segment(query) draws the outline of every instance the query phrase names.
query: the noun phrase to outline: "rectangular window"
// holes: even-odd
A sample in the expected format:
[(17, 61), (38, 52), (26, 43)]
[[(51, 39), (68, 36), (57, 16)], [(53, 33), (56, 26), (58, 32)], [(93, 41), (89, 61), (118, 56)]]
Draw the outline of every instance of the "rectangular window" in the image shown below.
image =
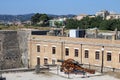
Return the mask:
[(89, 58), (89, 51), (87, 50), (85, 50), (85, 58)]
[(107, 53), (107, 61), (111, 61), (111, 53)]
[(75, 57), (78, 57), (78, 48), (77, 50), (76, 48), (74, 53)]
[(40, 45), (37, 45), (37, 52), (40, 52)]
[(37, 57), (37, 65), (40, 65), (40, 59), (41, 58)]
[(69, 56), (69, 48), (66, 48), (65, 51), (66, 56)]
[(52, 54), (56, 54), (56, 47), (52, 47)]
[(99, 57), (100, 53), (101, 52), (97, 51), (95, 53), (95, 59), (98, 60), (99, 60), (99, 59), (100, 55)]
[(46, 58), (44, 58), (44, 64), (48, 64), (48, 59)]

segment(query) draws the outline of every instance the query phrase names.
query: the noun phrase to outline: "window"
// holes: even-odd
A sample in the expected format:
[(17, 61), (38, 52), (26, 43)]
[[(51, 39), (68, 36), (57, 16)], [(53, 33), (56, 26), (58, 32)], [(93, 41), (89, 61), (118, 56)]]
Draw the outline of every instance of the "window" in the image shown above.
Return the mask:
[(96, 51), (95, 54), (95, 59), (98, 60), (99, 60), (99, 56), (100, 52), (98, 51)]
[(107, 53), (107, 61), (111, 61), (111, 53)]
[(87, 50), (85, 50), (85, 58), (89, 58), (89, 51)]
[(69, 48), (66, 48), (65, 51), (66, 56), (69, 56)]
[(78, 48), (77, 50), (76, 48), (74, 53), (75, 57), (78, 57)]
[(40, 59), (41, 58), (37, 57), (37, 65), (40, 65)]
[(40, 45), (37, 45), (37, 52), (40, 52)]
[(52, 54), (55, 54), (56, 52), (56, 47), (52, 47)]
[(48, 59), (46, 58), (44, 58), (44, 64), (48, 64)]

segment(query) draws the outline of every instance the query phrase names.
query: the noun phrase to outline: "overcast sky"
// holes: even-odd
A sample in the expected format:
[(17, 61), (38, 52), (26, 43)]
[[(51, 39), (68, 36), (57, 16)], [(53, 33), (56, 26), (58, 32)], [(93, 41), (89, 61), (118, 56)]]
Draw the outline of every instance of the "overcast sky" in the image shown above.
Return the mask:
[(120, 13), (120, 0), (0, 0), (0, 14), (20, 14), (35, 13), (39, 13), (56, 14), (60, 15), (63, 14), (84, 14), (82, 13), (87, 14), (94, 14), (98, 11), (103, 10), (107, 10), (115, 12)]

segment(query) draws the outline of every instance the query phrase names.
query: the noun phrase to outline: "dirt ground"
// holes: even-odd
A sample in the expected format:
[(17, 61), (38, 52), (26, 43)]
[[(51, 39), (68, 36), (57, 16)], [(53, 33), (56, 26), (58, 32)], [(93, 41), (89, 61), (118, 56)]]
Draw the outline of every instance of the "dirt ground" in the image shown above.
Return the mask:
[(120, 72), (112, 72), (110, 71), (103, 74), (107, 75), (112, 76), (116, 78), (120, 79)]

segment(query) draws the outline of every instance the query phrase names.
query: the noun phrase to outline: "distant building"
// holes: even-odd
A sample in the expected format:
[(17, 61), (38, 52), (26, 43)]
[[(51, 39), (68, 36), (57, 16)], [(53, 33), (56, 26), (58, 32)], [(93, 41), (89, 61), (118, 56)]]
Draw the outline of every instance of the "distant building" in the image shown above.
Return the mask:
[[(66, 18), (59, 18), (57, 19), (49, 20), (49, 26), (52, 27), (57, 27), (56, 23), (55, 25), (56, 22), (61, 25), (64, 25), (66, 20)], [(61, 26), (60, 26), (58, 27), (63, 27)]]
[(104, 20), (110, 13), (106, 10), (102, 10), (98, 12), (97, 11), (95, 15), (98, 16), (103, 17)]
[(82, 18), (89, 16), (86, 14), (81, 14), (79, 15), (78, 15), (74, 18), (78, 20), (84, 19)]
[(69, 37), (78, 38), (83, 37), (81, 38), (85, 37), (85, 30), (76, 29), (72, 29), (70, 30), (69, 31)]
[(104, 32), (100, 31), (96, 28), (90, 28), (92, 29), (87, 29), (86, 32), (86, 36), (84, 37), (89, 38), (103, 39), (116, 40), (120, 40), (120, 35), (118, 34), (120, 34), (119, 30), (118, 32), (116, 28), (115, 31), (110, 31)]
[(13, 25), (15, 23), (11, 22), (7, 21), (9, 22), (5, 22), (2, 24), (7, 25)]
[(27, 25), (31, 25), (32, 22), (30, 21), (25, 21), (23, 22), (22, 23), (22, 24)]
[(22, 25), (21, 21), (16, 21), (12, 23), (17, 26), (22, 26)]
[(95, 18), (97, 16), (93, 15), (88, 15), (89, 18)]
[(111, 14), (106, 17), (107, 20), (112, 19), (120, 19), (120, 14)]

